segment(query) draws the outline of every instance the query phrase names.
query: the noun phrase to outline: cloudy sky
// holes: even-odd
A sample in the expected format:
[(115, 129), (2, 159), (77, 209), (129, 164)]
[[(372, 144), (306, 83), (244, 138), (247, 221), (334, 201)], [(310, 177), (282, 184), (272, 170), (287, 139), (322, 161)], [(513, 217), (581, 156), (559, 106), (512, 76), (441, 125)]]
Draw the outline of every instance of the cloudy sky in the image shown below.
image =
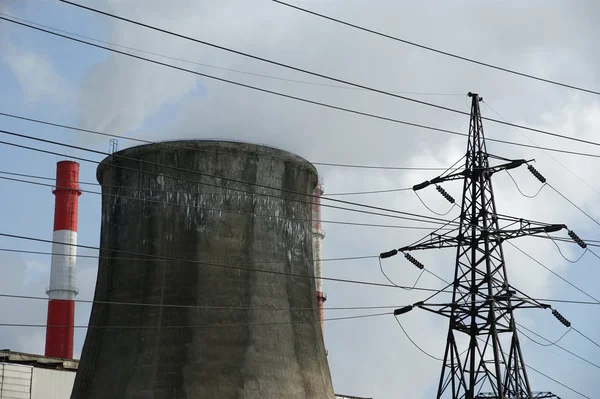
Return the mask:
[[(139, 61), (0, 21), (0, 111), (9, 113), (149, 140), (192, 138), (232, 139), (267, 144), (293, 152), (313, 162), (445, 168), (465, 154), (466, 139), (300, 103)], [(193, 37), (313, 71), (468, 112), (468, 90), (484, 96), (483, 115), (593, 141), (600, 123), (600, 97), (473, 65), (316, 18), (266, 0), (166, 1), (98, 0), (92, 6)], [(597, 48), (599, 6), (591, 1), (442, 2), (363, 0), (301, 0), (298, 5), (406, 39), (501, 66), (600, 91)], [(353, 88), (321, 86), (338, 84), (113, 20), (55, 1), (4, 0), (0, 5), (2, 13), (77, 34), (165, 56), (149, 55), (160, 61), (276, 91), (394, 118), (467, 133), (468, 117)], [(398, 397), (423, 398), (434, 395), (441, 364), (421, 353), (402, 333), (392, 316), (326, 323), (325, 340), (336, 392), (378, 398)], [(595, 218), (599, 218), (600, 185), (594, 177), (595, 159), (490, 143), (488, 151), (509, 158), (536, 158), (536, 167), (554, 187)], [(499, 173), (494, 181), (498, 212), (526, 218), (566, 224), (584, 238), (598, 240), (599, 226), (547, 186), (532, 200), (521, 195), (507, 173)], [(52, 237), (53, 199), (51, 188), (1, 180), (0, 232), (47, 239)], [(369, 256), (416, 241), (428, 231), (408, 229), (325, 225), (324, 257)], [(542, 347), (521, 336), (526, 364), (590, 397), (600, 389), (599, 366), (593, 366), (553, 346)], [(402, 188), (435, 176), (435, 172), (318, 167), (327, 193)], [(507, 244), (505, 250), (510, 282), (536, 298), (591, 300)], [(0, 293), (43, 296), (49, 277), (49, 256), (0, 252)], [(574, 265), (563, 258), (550, 240), (520, 239), (517, 245), (553, 271), (598, 298), (599, 260), (588, 252)], [(402, 305), (424, 298), (424, 293), (326, 282), (327, 307)], [(408, 334), (424, 351), (442, 357), (447, 329), (447, 321), (415, 310), (401, 318)], [(52, 177), (58, 156), (32, 152), (2, 144), (0, 148), (1, 171)], [(0, 116), (0, 128), (106, 151), (109, 140)], [(593, 153), (593, 147), (484, 121), (487, 137)], [(44, 324), (46, 301), (0, 299), (0, 323)], [(376, 259), (324, 263), (325, 276), (386, 283)], [(43, 354), (45, 329), (0, 327), (0, 347)], [(100, 201), (97, 195), (85, 194), (80, 197), (79, 244), (99, 245)], [(557, 304), (556, 308), (581, 331), (599, 343), (599, 305)], [(411, 191), (347, 197), (364, 203), (432, 216)], [(547, 310), (517, 311), (517, 321), (554, 342), (567, 330)], [(417, 254), (426, 267), (448, 279), (453, 274), (454, 250)], [(600, 348), (572, 331), (559, 344), (596, 364), (600, 364)], [(80, 257), (78, 265), (79, 299), (92, 299), (97, 260)], [(399, 256), (383, 263), (390, 277), (398, 284), (413, 285), (419, 271)], [(323, 219), (414, 226), (418, 223), (323, 209)], [(534, 390), (554, 392), (564, 398), (583, 397), (531, 370), (529, 374)], [(540, 185), (523, 167), (511, 173), (524, 194), (535, 195)], [(0, 238), (0, 248), (50, 252), (50, 245)], [(431, 188), (423, 191), (423, 200), (433, 211), (446, 212), (450, 206)], [(95, 164), (82, 162), (80, 181), (95, 182)], [(565, 257), (573, 261), (583, 254), (578, 246), (558, 243)], [(66, 152), (61, 149), (3, 135), (2, 141)], [(77, 305), (76, 324), (87, 324), (90, 306)], [(442, 282), (424, 273), (418, 286), (442, 288)], [(457, 199), (461, 197), (460, 185), (449, 184), (444, 187)], [(80, 355), (85, 329), (76, 334), (76, 356)], [(360, 314), (356, 312), (329, 310), (326, 317)], [(130, 140), (119, 140), (120, 149), (136, 144)], [(456, 207), (447, 217), (457, 217)], [(102, 156), (85, 154), (98, 161)]]

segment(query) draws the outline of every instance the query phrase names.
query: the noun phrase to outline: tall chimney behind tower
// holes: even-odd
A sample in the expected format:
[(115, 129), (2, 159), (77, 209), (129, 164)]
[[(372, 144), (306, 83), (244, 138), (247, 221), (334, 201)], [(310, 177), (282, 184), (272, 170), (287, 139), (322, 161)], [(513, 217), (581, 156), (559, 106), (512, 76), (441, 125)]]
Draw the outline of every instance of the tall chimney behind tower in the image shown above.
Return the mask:
[(324, 237), (324, 233), (321, 227), (321, 212), (320, 197), (323, 193), (323, 186), (321, 181), (319, 181), (313, 192), (312, 219), (313, 247), (313, 255), (315, 279), (315, 283), (320, 322), (323, 335), (324, 333), (324, 324), (323, 320), (324, 316), (323, 307), (326, 300), (326, 296), (323, 291), (322, 280), (322, 241)]
[(81, 193), (78, 182), (79, 178), (79, 164), (72, 161), (61, 161), (57, 163), (55, 195), (54, 231), (53, 236), (50, 283), (46, 292), (50, 299), (48, 305), (45, 356), (64, 358), (73, 358), (74, 313), (75, 309), (74, 300), (78, 292), (75, 286), (76, 280), (76, 250), (77, 238), (78, 198)]

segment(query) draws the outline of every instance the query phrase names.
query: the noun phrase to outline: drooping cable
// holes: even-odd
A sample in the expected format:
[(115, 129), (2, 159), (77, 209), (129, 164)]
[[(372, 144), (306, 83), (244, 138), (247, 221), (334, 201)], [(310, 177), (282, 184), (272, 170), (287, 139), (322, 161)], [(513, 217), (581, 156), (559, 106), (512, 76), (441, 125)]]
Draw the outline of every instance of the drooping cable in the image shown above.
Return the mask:
[(577, 261), (581, 260), (588, 250), (586, 247), (585, 249), (581, 255), (575, 260), (571, 260), (566, 257), (563, 253), (559, 246), (553, 238), (547, 233), (546, 234), (552, 242), (553, 242), (561, 256), (568, 262), (573, 264), (579, 262)]
[(550, 340), (538, 334), (519, 323), (515, 322), (519, 327), (524, 329), (537, 336), (547, 341), (548, 343), (546, 344), (536, 341), (526, 335), (521, 331), (520, 332), (519, 330), (520, 334), (524, 335), (533, 342), (541, 346), (551, 346), (556, 345), (571, 331), (573, 327), (568, 328), (567, 331), (562, 334), (557, 340), (553, 341)]
[(426, 351), (424, 350), (411, 338), (402, 325), (397, 316), (394, 316), (394, 318), (404, 334), (412, 344), (414, 346), (421, 352), (430, 358), (435, 360), (438, 361), (442, 361), (443, 363), (443, 359), (437, 357), (430, 354)]
[[(379, 264), (380, 268), (380, 270), (383, 275), (387, 280), (391, 284), (398, 287), (396, 283), (392, 281), (384, 271), (381, 260), (381, 257), (378, 257)], [(408, 288), (403, 288), (408, 291), (412, 291), (416, 286), (417, 284), (424, 272), (422, 269), (412, 287)]]
[(423, 205), (423, 206), (431, 212), (437, 215), (441, 216), (445, 216), (449, 214), (454, 208), (457, 205), (455, 204), (451, 204), (449, 210), (444, 213), (440, 213), (435, 211), (428, 206), (426, 204), (423, 200), (418, 193), (418, 192), (413, 190), (413, 191), (419, 200)]
[[(143, 57), (65, 35), (1, 16), (0, 19), (56, 36), (120, 54), (182, 71), (191, 73), (211, 79), (279, 96), (317, 105), (384, 120), (392, 121), (392, 118), (366, 113), (285, 94), (217, 77)], [(128, 22), (197, 42), (224, 50), (232, 52), (276, 65), (348, 85), (431, 107), (463, 115), (471, 116), (469, 112), (459, 110), (427, 102), (354, 83), (301, 69), (293, 66), (280, 63), (226, 48), (164, 30), (91, 8), (62, 0), (61, 1), (67, 3)], [(551, 136), (596, 146), (600, 146), (600, 143), (590, 141), (533, 128), (514, 124), (491, 118), (481, 117), (492, 122), (516, 127)], [(406, 123), (394, 120), (395, 122), (413, 126), (418, 124)]]
[(480, 61), (470, 58), (445, 51), (394, 36), (361, 26), (319, 13), (279, 0), (271, 0), (274, 2), (308, 14), (341, 24), (352, 28), (409, 45), (442, 55), (478, 65), (523, 77), (567, 88), (592, 94), (600, 95), (600, 92), (560, 82), (547, 79), (530, 74), (498, 66)]
[(538, 191), (533, 195), (528, 195), (523, 192), (514, 178), (508, 170), (505, 170), (508, 175), (513, 182), (517, 189), (520, 193), (523, 196), (527, 198), (533, 198), (537, 197), (542, 190), (546, 185), (546, 183), (542, 184)]

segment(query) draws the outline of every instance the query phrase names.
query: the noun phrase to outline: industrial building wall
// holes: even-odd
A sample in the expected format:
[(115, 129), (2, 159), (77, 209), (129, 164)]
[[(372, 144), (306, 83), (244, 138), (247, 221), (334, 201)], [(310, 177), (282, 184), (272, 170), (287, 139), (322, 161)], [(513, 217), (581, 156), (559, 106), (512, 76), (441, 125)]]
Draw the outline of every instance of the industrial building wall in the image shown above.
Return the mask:
[(33, 368), (32, 394), (31, 399), (67, 399), (70, 397), (74, 382), (76, 373), (72, 371), (55, 370), (39, 368)]
[(4, 363), (0, 363), (0, 399), (32, 399), (31, 394), (31, 386), (33, 367), (29, 366), (16, 365)]
[(0, 399), (69, 399), (76, 374), (74, 371), (54, 370), (22, 365), (5, 363), (0, 363)]

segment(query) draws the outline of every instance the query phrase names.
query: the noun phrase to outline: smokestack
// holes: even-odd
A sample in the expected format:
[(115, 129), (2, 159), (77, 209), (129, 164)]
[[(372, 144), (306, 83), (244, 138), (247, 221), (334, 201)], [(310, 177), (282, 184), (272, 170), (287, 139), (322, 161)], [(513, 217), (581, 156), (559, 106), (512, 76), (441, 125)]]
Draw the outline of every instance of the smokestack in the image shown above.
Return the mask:
[(325, 235), (321, 227), (321, 214), (320, 197), (323, 193), (323, 186), (321, 181), (319, 181), (313, 192), (312, 221), (313, 248), (314, 273), (316, 278), (315, 283), (321, 328), (322, 333), (324, 334), (324, 314), (323, 309), (326, 296), (323, 291), (322, 280), (319, 278), (322, 277), (322, 241)]
[(48, 305), (46, 340), (45, 355), (50, 357), (67, 358), (72, 358), (73, 354), (74, 310), (75, 310), (74, 299), (78, 292), (75, 286), (76, 278), (76, 246), (60, 244), (77, 244), (78, 198), (81, 194), (78, 183), (79, 173), (79, 164), (72, 161), (61, 161), (57, 163), (56, 186), (53, 192), (55, 199), (54, 229), (53, 236), (50, 284), (46, 291), (50, 299)]

